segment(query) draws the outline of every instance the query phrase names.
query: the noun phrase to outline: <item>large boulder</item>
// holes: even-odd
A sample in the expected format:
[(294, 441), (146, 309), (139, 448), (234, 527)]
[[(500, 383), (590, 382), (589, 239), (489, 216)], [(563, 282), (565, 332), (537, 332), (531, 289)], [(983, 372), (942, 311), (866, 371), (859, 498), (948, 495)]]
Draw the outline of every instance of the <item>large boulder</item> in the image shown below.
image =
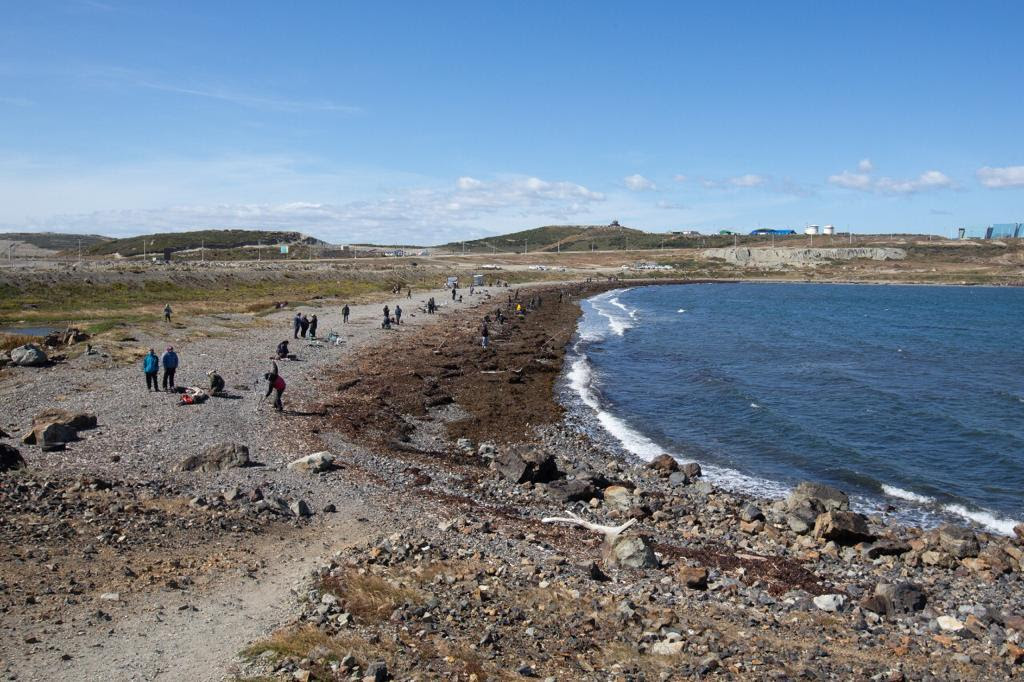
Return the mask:
[(922, 610), (927, 602), (927, 596), (921, 587), (913, 583), (906, 582), (898, 583), (878, 583), (872, 596), (865, 599), (862, 604), (866, 609), (885, 615), (891, 615), (905, 613), (911, 613)]
[(24, 444), (52, 445), (77, 440), (79, 430), (95, 428), (97, 424), (97, 416), (86, 413), (73, 413), (65, 410), (51, 409), (37, 414), (33, 417), (31, 430), (21, 439)]
[(820, 512), (836, 510), (841, 511), (848, 511), (850, 507), (848, 496), (836, 488), (824, 484), (806, 481), (798, 484), (788, 497), (786, 501), (787, 509), (792, 510), (809, 506)]
[(659, 565), (658, 561), (650, 544), (644, 537), (636, 535), (618, 535), (605, 542), (603, 549), (603, 559), (606, 564), (612, 564), (632, 568), (653, 568)]
[(35, 344), (27, 344), (15, 348), (10, 351), (11, 364), (18, 366), (31, 367), (43, 366), (48, 362), (48, 358), (45, 352)]
[(245, 445), (234, 443), (220, 443), (206, 448), (201, 454), (190, 456), (180, 463), (178, 469), (182, 471), (198, 471), (207, 472), (250, 466), (249, 451)]
[(317, 473), (330, 470), (334, 465), (334, 457), (330, 452), (322, 451), (298, 459), (291, 462), (287, 465), (288, 469), (313, 473)]
[(554, 456), (536, 447), (527, 446), (504, 448), (494, 460), (494, 467), (503, 477), (516, 484), (529, 482), (540, 483), (548, 483), (555, 480), (561, 476), (556, 463)]
[(604, 503), (609, 509), (626, 512), (634, 506), (634, 500), (632, 491), (625, 487), (620, 485), (613, 485), (606, 488), (603, 493)]
[(979, 542), (975, 534), (970, 530), (962, 527), (950, 525), (943, 525), (937, 531), (940, 546), (956, 558), (977, 557), (980, 550)]
[(556, 501), (563, 503), (578, 501), (587, 501), (598, 496), (598, 490), (591, 481), (584, 479), (565, 479), (553, 481), (548, 485), (547, 489), (550, 497)]
[(833, 541), (840, 545), (853, 545), (872, 540), (874, 536), (870, 533), (867, 523), (867, 519), (863, 515), (847, 511), (829, 511), (819, 516), (816, 520), (814, 530), (814, 537)]
[(18, 450), (12, 446), (5, 444), (0, 444), (0, 472), (17, 469), (19, 469), (25, 466), (25, 462), (22, 456)]
[(666, 477), (672, 473), (679, 470), (679, 464), (677, 460), (670, 455), (666, 454), (662, 454), (650, 461), (647, 466), (658, 473), (658, 475)]

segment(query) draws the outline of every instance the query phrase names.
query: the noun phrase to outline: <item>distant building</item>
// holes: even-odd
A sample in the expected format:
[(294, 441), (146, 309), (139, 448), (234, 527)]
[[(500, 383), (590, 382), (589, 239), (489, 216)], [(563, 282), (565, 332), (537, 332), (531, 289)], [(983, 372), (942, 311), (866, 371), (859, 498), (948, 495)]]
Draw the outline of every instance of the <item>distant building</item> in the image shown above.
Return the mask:
[(789, 229), (758, 228), (750, 232), (750, 234), (755, 236), (784, 235), (792, 235), (796, 234), (795, 230)]
[(985, 239), (1020, 238), (1024, 237), (1024, 223), (1007, 223), (1003, 224), (994, 224), (988, 227), (985, 235)]

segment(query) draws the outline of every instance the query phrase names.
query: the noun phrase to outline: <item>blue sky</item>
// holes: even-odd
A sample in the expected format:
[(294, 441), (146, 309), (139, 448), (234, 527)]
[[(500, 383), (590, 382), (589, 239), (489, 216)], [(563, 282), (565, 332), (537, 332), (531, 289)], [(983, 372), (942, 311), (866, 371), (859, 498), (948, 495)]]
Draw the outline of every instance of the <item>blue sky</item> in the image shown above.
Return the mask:
[(57, 230), (124, 235), (153, 231), (242, 226), (302, 230), (330, 240), (434, 243), (547, 224), (623, 224), (651, 230), (832, 224), (859, 232), (948, 232), (953, 226), (1024, 220), (1024, 59), (1019, 48), (1024, 2), (880, 2), (681, 3), (545, 2), (129, 2), (125, 0), (38, 0), (0, 5), (0, 229)]

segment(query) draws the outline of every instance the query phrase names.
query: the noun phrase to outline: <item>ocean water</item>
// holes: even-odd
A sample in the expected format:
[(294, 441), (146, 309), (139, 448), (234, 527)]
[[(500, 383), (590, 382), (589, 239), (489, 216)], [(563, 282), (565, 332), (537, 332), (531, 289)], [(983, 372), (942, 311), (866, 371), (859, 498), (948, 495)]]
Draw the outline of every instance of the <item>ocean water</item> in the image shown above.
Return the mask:
[(800, 479), (833, 483), (853, 496), (855, 507), (864, 512), (889, 512), (899, 522), (930, 526), (949, 520), (974, 522), (991, 531), (1009, 534), (1024, 515), (1024, 288), (742, 283), (651, 286), (605, 292), (584, 302), (584, 313), (566, 363), (560, 394), (572, 420), (604, 444), (647, 460), (665, 451), (684, 461), (698, 461), (710, 479), (728, 488), (766, 496), (783, 496)]

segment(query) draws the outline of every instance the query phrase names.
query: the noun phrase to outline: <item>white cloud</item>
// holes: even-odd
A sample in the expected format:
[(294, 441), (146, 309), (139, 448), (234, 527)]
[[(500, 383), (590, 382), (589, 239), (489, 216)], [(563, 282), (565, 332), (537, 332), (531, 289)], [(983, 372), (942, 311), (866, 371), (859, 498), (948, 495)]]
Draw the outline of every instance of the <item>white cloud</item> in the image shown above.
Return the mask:
[[(576, 183), (521, 176), (503, 176), (487, 181), (463, 176), (447, 186), (415, 186), (369, 194), (365, 198), (330, 201), (297, 200), (156, 202), (157, 196), (147, 194), (149, 201), (120, 207), (64, 211), (28, 220), (10, 221), (10, 214), (0, 217), (0, 224), (13, 229), (45, 229), (90, 232), (119, 236), (158, 231), (176, 231), (204, 228), (258, 228), (296, 230), (337, 242), (441, 243), (464, 235), (484, 222), (488, 225), (507, 224), (518, 228), (559, 221), (571, 221), (589, 213), (593, 206), (605, 200), (604, 195)], [(261, 196), (256, 187), (249, 185), (241, 192), (218, 190), (204, 196)], [(325, 194), (328, 183), (312, 179), (317, 189), (303, 190), (300, 182), (290, 188), (290, 193)], [(289, 179), (285, 169), (275, 168), (268, 181)], [(106, 205), (126, 201), (122, 195), (107, 193)], [(6, 192), (0, 189), (0, 201)], [(4, 168), (0, 163), (0, 179)]]
[(353, 114), (362, 112), (360, 107), (342, 104), (328, 100), (299, 100), (250, 94), (217, 87), (189, 87), (149, 80), (140, 80), (135, 82), (136, 86), (154, 90), (223, 101), (242, 106), (259, 109), (288, 112), (332, 112)]
[(827, 182), (838, 187), (860, 191), (896, 195), (908, 195), (926, 191), (955, 188), (956, 184), (949, 176), (939, 170), (927, 170), (915, 178), (903, 179), (888, 177), (875, 178), (872, 174), (873, 166), (867, 158), (858, 163), (859, 172), (843, 171), (828, 177)]
[(1024, 166), (990, 167), (986, 166), (978, 170), (976, 174), (979, 181), (986, 187), (1000, 189), (1024, 187)]
[(855, 173), (848, 171), (844, 171), (836, 175), (829, 176), (827, 180), (831, 184), (849, 189), (870, 190), (872, 185), (872, 178), (866, 173)]
[(687, 181), (689, 177), (683, 174), (676, 174), (673, 178), (674, 181), (679, 183), (683, 183)]
[(763, 176), (756, 174), (750, 173), (738, 176), (727, 179), (727, 183), (736, 187), (756, 187), (765, 184), (766, 178)]
[(458, 178), (456, 185), (459, 190), (470, 190), (482, 186), (482, 182), (474, 178), (466, 176)]
[(639, 174), (634, 174), (623, 179), (625, 184), (631, 191), (641, 191), (652, 190), (656, 188), (655, 183), (647, 178)]

